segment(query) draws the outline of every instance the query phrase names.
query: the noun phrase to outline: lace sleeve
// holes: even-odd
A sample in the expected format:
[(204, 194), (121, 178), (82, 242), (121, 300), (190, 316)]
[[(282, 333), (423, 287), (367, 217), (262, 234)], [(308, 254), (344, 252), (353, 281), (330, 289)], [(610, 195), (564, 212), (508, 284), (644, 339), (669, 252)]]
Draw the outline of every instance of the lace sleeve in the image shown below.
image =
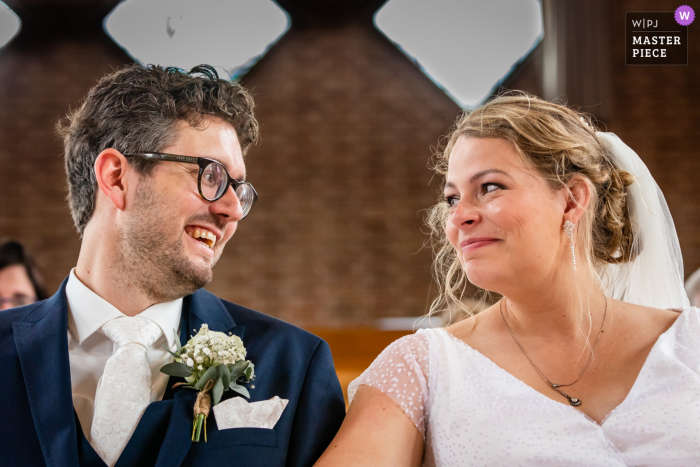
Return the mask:
[(381, 391), (392, 399), (399, 405), (425, 438), (425, 422), (427, 418), (428, 402), (428, 344), (425, 336), (421, 333), (406, 336), (394, 342), (385, 349), (362, 375), (349, 384), (348, 395), (350, 403), (360, 385), (365, 385), (373, 387)]

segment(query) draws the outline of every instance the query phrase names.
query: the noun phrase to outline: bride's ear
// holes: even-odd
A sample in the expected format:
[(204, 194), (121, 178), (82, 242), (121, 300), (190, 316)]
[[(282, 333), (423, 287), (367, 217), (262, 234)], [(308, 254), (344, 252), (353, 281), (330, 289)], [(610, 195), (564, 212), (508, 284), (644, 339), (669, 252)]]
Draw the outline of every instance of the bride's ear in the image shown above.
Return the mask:
[(567, 184), (567, 186), (563, 191), (566, 197), (565, 201), (564, 214), (565, 220), (569, 220), (576, 225), (580, 219), (589, 207), (592, 195), (592, 187), (590, 182), (585, 178), (579, 175), (574, 175)]

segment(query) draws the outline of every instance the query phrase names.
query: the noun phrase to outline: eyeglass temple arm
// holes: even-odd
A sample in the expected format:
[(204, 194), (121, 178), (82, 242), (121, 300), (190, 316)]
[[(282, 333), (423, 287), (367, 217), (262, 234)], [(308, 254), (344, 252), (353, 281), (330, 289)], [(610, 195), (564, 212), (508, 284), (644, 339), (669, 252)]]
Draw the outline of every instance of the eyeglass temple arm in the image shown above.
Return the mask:
[(138, 156), (148, 160), (151, 160), (158, 161), (156, 160), (181, 162), (197, 164), (199, 158), (195, 157), (184, 156), (178, 155), (159, 153), (139, 153), (137, 154), (124, 154), (127, 156)]

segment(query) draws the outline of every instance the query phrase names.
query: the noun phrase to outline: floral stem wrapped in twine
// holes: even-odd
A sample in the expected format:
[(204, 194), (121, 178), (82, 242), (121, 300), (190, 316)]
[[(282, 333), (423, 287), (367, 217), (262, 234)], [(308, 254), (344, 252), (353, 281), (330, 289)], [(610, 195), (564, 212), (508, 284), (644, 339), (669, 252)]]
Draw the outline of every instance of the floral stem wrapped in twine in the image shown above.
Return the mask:
[(194, 415), (192, 439), (194, 441), (199, 441), (202, 428), (204, 428), (204, 437), (206, 443), (207, 439), (206, 421), (210, 411), (211, 405), (211, 399), (208, 392), (213, 388), (214, 384), (212, 380), (208, 380), (203, 390), (198, 393), (194, 408)]
[(207, 443), (206, 422), (211, 408), (220, 402), (223, 393), (230, 389), (248, 398), (250, 397), (248, 390), (239, 383), (249, 383), (254, 377), (254, 366), (251, 361), (245, 360), (246, 350), (238, 336), (209, 330), (207, 325), (203, 324), (200, 330), (183, 348), (175, 331), (175, 341), (177, 345), (177, 352), (173, 352), (164, 345), (167, 351), (174, 357), (175, 361), (162, 367), (161, 372), (173, 376), (185, 378), (185, 382), (176, 383), (173, 387), (179, 386), (199, 391), (195, 402), (192, 435), (192, 442), (199, 442), (202, 430), (204, 426), (204, 438)]

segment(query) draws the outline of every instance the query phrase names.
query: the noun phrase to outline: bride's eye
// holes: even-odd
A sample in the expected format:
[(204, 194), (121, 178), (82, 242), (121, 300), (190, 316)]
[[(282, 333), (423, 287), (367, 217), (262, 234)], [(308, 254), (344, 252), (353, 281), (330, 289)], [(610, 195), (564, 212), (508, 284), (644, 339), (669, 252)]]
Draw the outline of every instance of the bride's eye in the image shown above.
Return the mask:
[(485, 183), (481, 185), (481, 188), (482, 194), (485, 194), (493, 192), (497, 190), (498, 189), (503, 189), (504, 187), (505, 186), (495, 183), (494, 183), (488, 182), (490, 183)]
[(447, 197), (446, 198), (446, 202), (450, 208), (453, 208), (457, 206), (459, 202), (459, 198), (456, 196), (449, 196)]

